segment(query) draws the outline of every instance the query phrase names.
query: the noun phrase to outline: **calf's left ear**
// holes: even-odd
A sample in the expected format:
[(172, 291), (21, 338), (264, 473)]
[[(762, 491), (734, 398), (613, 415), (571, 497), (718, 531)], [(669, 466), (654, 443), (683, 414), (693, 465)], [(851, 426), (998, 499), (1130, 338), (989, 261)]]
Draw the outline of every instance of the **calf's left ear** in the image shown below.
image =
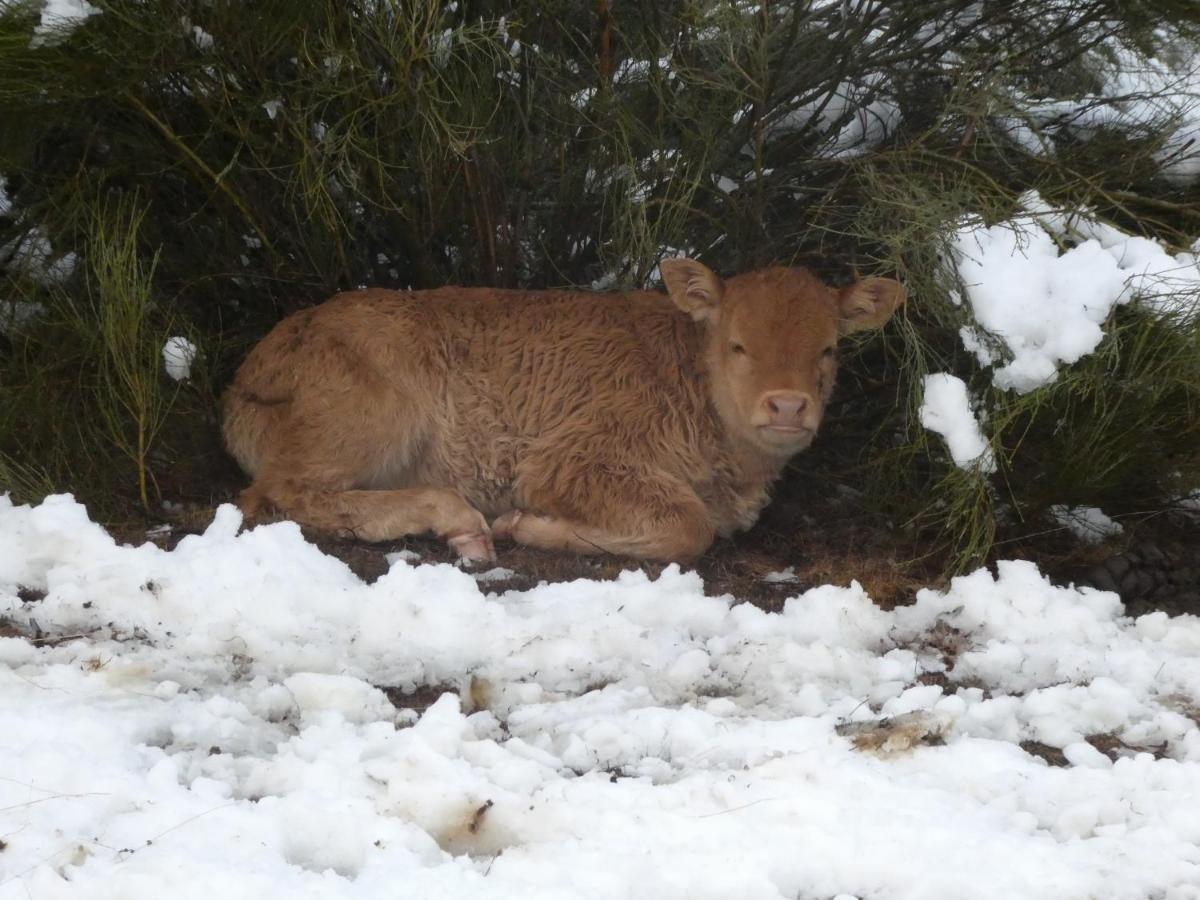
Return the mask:
[(888, 321), (896, 310), (906, 301), (906, 289), (897, 281), (891, 278), (869, 277), (852, 283), (839, 291), (840, 330), (843, 334), (855, 331), (878, 328)]

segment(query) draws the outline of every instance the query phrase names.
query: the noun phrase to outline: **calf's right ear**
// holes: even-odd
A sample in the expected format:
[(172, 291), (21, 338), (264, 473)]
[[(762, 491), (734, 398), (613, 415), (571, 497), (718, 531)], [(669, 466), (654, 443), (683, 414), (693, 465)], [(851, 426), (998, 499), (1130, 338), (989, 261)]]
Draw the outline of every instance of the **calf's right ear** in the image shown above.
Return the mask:
[(724, 291), (724, 285), (721, 279), (703, 264), (688, 258), (674, 258), (660, 261), (660, 271), (669, 296), (678, 307), (689, 314), (696, 321), (703, 321), (712, 318), (718, 310)]

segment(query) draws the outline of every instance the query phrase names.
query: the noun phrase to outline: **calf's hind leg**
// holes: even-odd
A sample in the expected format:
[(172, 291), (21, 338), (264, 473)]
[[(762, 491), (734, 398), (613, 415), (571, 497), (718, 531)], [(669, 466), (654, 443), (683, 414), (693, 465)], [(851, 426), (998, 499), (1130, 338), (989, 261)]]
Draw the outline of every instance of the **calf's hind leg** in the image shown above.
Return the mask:
[(465, 560), (493, 560), (495, 556), (490, 530), (482, 514), (468, 504), (460, 494), (448, 488), (425, 487), (388, 490), (340, 490), (315, 487), (293, 479), (274, 481), (260, 477), (239, 497), (239, 504), (247, 515), (254, 515), (266, 507), (273, 507), (298, 522), (323, 531), (346, 534), (369, 541), (382, 541), (431, 532), (445, 539)]
[(373, 542), (432, 532), (446, 539), (464, 559), (494, 559), (490, 530), (483, 516), (454, 489), (429, 485), (389, 489), (389, 484), (412, 484), (410, 469), (421, 453), (429, 431), (429, 416), (419, 400), (429, 392), (409, 389), (397, 374), (390, 381), (349, 359), (340, 343), (320, 354), (320, 346), (310, 354), (324, 364), (276, 396), (254, 381), (253, 374), (241, 374), (231, 391), (225, 426), (227, 444), (255, 479), (238, 500), (248, 518), (272, 509), (317, 530), (348, 534)]

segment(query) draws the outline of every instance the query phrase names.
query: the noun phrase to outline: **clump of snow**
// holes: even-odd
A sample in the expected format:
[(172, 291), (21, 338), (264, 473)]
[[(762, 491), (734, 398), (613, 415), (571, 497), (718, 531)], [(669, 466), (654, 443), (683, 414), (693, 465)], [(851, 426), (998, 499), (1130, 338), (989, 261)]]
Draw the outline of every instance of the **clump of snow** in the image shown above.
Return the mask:
[(473, 573), (473, 576), (477, 582), (483, 582), (502, 581), (510, 579), (517, 575), (514, 570), (504, 567), (495, 567), (478, 573)]
[(761, 578), (764, 583), (775, 584), (781, 584), (794, 582), (798, 580), (794, 566), (789, 566), (782, 570), (769, 572)]
[(1097, 544), (1109, 538), (1122, 534), (1124, 530), (1123, 526), (1095, 507), (1070, 507), (1066, 505), (1053, 505), (1049, 510), (1052, 517), (1062, 526), (1068, 528), (1077, 539), (1088, 544)]
[(98, 14), (102, 11), (84, 0), (45, 0), (42, 7), (39, 24), (35, 27), (33, 36), (30, 43), (30, 47), (52, 46), (62, 41), (71, 30), (92, 15)]
[(180, 16), (180, 23), (185, 34), (189, 36), (197, 48), (201, 50), (208, 50), (213, 48), (214, 44), (214, 37), (200, 26), (193, 24), (191, 20), (186, 16)]
[(397, 561), (412, 562), (418, 562), (421, 558), (420, 554), (410, 550), (402, 549), (402, 550), (391, 552), (385, 554), (385, 561), (390, 565), (394, 565)]
[(1161, 314), (1192, 316), (1200, 302), (1200, 241), (1188, 251), (1171, 254), (1157, 241), (1128, 234), (1113, 226), (1099, 221), (1083, 210), (1068, 215), (1053, 209), (1033, 190), (1021, 196), (1022, 206), (1036, 216), (1038, 223), (1060, 240), (1081, 246), (1094, 242), (1115, 260), (1124, 278), (1124, 289), (1116, 298), (1117, 304), (1134, 301)]
[(946, 373), (934, 373), (924, 378), (924, 395), (920, 413), (920, 421), (924, 427), (941, 435), (945, 440), (955, 465), (963, 469), (977, 469), (985, 473), (995, 472), (996, 466), (994, 456), (973, 411), (967, 386), (960, 378)]
[(56, 255), (49, 237), (41, 226), (35, 226), (4, 245), (0, 247), (0, 258), (8, 270), (20, 273), (43, 285), (49, 286), (63, 283), (74, 273), (78, 258), (74, 252)]
[(180, 336), (174, 336), (167, 339), (161, 351), (164, 363), (166, 374), (175, 381), (180, 381), (189, 378), (191, 374), (191, 369), (197, 354), (197, 348), (188, 338)]
[(1022, 197), (1025, 213), (999, 225), (987, 226), (978, 218), (963, 223), (952, 240), (951, 255), (957, 276), (964, 287), (977, 326), (962, 329), (963, 346), (977, 355), (981, 365), (994, 365), (1006, 357), (1009, 361), (995, 368), (992, 379), (997, 386), (1025, 393), (1055, 381), (1059, 366), (1072, 363), (1094, 351), (1104, 337), (1102, 326), (1115, 305), (1136, 299), (1159, 312), (1190, 312), (1200, 297), (1200, 256), (1194, 253), (1169, 254), (1158, 242), (1128, 234), (1083, 215), (1067, 216), (1052, 211), (1034, 191)]
[[(181, 885), (220, 885), (233, 896), (383, 897), (395, 895), (497, 897), (973, 897), (1189, 896), (1200, 881), (1200, 733), (1193, 704), (1200, 693), (1200, 619), (1157, 613), (1129, 620), (1114, 594), (1054, 587), (1029, 563), (1001, 562), (889, 612), (877, 608), (858, 585), (809, 589), (774, 613), (706, 594), (698, 577), (669, 566), (656, 581), (632, 571), (611, 582), (580, 581), (494, 595), (450, 565), (396, 566), (370, 586), (282, 522), (241, 532), (238, 511), (223, 506), (205, 534), (184, 537), (173, 550), (118, 545), (68, 496), (30, 507), (0, 502), (0, 678), (0, 820), (7, 890), (19, 896), (159, 897)], [(443, 694), (418, 716), (403, 710), (405, 696), (437, 685)], [(1059, 748), (1068, 764), (1054, 767), (1021, 748), (1024, 741)]]

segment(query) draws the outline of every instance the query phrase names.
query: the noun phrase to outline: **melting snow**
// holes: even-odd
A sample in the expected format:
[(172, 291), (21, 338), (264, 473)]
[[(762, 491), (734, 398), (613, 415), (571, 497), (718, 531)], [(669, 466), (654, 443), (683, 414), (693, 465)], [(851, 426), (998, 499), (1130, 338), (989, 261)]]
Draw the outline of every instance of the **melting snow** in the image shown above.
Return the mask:
[[(1114, 594), (1052, 587), (1030, 563), (1011, 562), (955, 580), (946, 592), (922, 591), (914, 605), (885, 613), (858, 587), (820, 587), (790, 598), (777, 614), (704, 594), (698, 576), (669, 567), (656, 581), (633, 571), (612, 582), (578, 581), (495, 595), (452, 566), (395, 564), (370, 586), (282, 522), (241, 532), (238, 512), (223, 506), (205, 534), (183, 538), (174, 550), (118, 545), (68, 496), (32, 507), (0, 504), (0, 674), (0, 836), (5, 841), (0, 896), (150, 898), (220, 893), (226, 897), (647, 897), (776, 898), (801, 896), (1014, 898), (1200, 896), (1200, 620), (1157, 613), (1130, 620)], [(403, 708), (405, 694), (439, 684), (449, 692), (419, 715)], [(1025, 751), (1025, 741), (1062, 751), (1059, 767)]]

